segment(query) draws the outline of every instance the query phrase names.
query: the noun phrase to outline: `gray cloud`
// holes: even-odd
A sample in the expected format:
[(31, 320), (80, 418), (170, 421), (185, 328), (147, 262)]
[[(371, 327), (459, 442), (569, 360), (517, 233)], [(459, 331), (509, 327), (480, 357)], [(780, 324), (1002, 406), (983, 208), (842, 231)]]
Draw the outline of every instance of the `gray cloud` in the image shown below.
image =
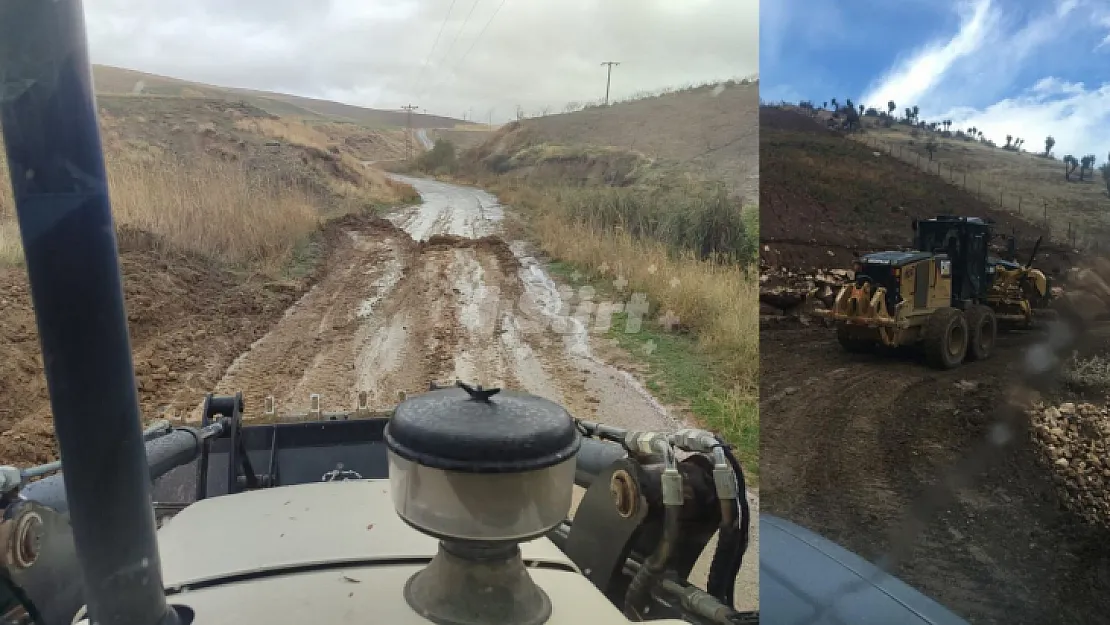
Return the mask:
[(596, 100), (604, 95), (605, 59), (622, 62), (613, 72), (613, 97), (618, 98), (640, 91), (712, 79), (757, 74), (760, 20), (757, 0), (506, 0), (481, 39), (477, 37), (503, 0), (456, 0), (434, 52), (432, 47), (452, 0), (195, 0), (178, 4), (151, 0), (85, 0), (92, 61), (207, 83), (286, 92), (381, 108), (394, 108), (411, 101), (431, 112), (460, 117), (466, 109), (482, 120), (492, 108), (496, 119), (506, 119), (518, 103), (533, 112), (547, 105), (557, 109), (567, 102)]

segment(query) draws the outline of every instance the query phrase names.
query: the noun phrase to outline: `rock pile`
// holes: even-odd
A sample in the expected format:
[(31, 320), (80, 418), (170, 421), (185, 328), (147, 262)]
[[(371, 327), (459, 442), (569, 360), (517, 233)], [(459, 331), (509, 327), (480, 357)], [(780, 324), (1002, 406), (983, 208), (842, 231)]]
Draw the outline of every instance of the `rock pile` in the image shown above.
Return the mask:
[(813, 306), (827, 308), (831, 306), (840, 287), (854, 278), (852, 270), (837, 269), (821, 270), (814, 272), (802, 272), (782, 267), (774, 267), (762, 266), (760, 274), (760, 293), (761, 315), (792, 315), (798, 313), (800, 307), (808, 301)]
[(1031, 415), (1033, 424), (1032, 433), (1033, 442), (1042, 453), (1046, 465), (1051, 469), (1058, 492), (1065, 506), (1091, 524), (1110, 528), (1110, 409), (1105, 405), (1064, 403), (1057, 406), (1035, 405)]

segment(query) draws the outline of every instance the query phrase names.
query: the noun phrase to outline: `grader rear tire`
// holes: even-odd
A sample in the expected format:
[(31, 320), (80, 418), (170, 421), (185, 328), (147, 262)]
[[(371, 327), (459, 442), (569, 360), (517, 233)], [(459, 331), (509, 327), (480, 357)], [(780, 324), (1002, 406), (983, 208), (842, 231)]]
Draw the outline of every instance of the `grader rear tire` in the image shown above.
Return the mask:
[(861, 354), (871, 352), (875, 346), (875, 342), (854, 337), (845, 325), (837, 325), (837, 339), (844, 350), (850, 353)]
[(961, 311), (954, 308), (947, 307), (938, 309), (927, 321), (924, 330), (924, 348), (927, 362), (932, 367), (945, 370), (952, 369), (960, 365), (967, 354), (969, 341), (968, 321)]
[(969, 328), (969, 343), (966, 360), (971, 361), (979, 361), (987, 359), (993, 352), (996, 341), (998, 329), (997, 318), (992, 309), (986, 306), (980, 305), (972, 308), (967, 315), (967, 321)]

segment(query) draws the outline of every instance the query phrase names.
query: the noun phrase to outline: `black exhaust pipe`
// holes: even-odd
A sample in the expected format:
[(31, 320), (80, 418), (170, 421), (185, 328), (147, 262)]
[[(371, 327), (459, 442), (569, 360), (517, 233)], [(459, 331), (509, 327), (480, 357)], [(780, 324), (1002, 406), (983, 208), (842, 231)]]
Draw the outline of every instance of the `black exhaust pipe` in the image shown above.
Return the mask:
[(59, 446), (65, 469), (65, 487), (91, 622), (108, 624), (151, 625), (178, 622), (164, 594), (141, 424), (124, 305), (116, 243), (80, 0), (0, 0), (0, 117)]

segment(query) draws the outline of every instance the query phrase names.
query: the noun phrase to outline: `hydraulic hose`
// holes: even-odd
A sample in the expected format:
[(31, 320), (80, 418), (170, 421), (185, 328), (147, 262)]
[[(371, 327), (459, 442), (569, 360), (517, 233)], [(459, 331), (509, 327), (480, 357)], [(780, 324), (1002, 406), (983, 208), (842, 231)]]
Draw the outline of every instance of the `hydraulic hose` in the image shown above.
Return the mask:
[(625, 595), (624, 613), (627, 617), (642, 621), (644, 609), (650, 601), (650, 593), (662, 579), (668, 563), (676, 547), (680, 532), (680, 515), (684, 499), (681, 475), (678, 471), (674, 451), (665, 439), (656, 437), (642, 442), (646, 446), (651, 446), (656, 453), (662, 455), (665, 467), (661, 478), (664, 509), (664, 522), (663, 531), (658, 544), (653, 552), (644, 562), (631, 581)]
[(650, 590), (661, 581), (667, 563), (673, 552), (679, 536), (681, 506), (666, 506), (663, 534), (655, 550), (637, 571), (629, 585), (626, 593), (624, 611), (627, 617), (640, 621), (644, 620), (643, 614), (644, 608), (650, 600)]
[[(735, 581), (742, 566), (743, 558), (749, 543), (750, 521), (750, 509), (746, 496), (746, 485), (742, 468), (730, 447), (718, 437), (720, 452), (730, 465), (738, 485), (736, 499), (727, 502), (729, 513), (722, 509), (722, 524), (719, 533), (718, 542), (711, 565), (707, 586), (707, 592), (729, 607), (735, 607), (734, 597)], [(722, 506), (726, 505), (726, 500), (722, 498)], [(738, 507), (738, 518), (735, 513)]]

